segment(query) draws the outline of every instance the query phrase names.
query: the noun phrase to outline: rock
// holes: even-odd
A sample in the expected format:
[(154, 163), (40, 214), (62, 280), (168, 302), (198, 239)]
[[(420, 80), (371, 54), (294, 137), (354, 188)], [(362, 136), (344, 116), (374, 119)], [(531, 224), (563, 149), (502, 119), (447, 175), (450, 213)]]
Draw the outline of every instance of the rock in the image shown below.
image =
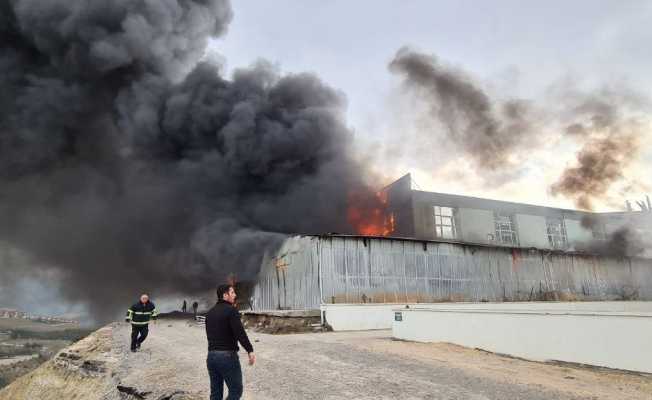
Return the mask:
[(136, 388), (128, 386), (118, 385), (116, 386), (117, 390), (122, 394), (138, 399), (146, 399), (147, 395), (151, 394), (151, 392), (147, 391), (140, 391)]

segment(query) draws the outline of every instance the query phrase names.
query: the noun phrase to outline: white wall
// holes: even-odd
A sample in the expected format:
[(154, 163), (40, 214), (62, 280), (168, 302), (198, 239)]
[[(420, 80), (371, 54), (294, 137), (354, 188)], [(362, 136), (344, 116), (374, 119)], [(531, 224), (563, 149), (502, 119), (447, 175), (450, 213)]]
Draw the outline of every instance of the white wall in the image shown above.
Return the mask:
[(325, 304), (320, 307), (326, 322), (336, 331), (375, 330), (382, 329), (392, 329), (393, 308), (404, 308), (406, 305), (396, 304)]
[(400, 309), (405, 309), (406, 305), (413, 309), (448, 310), (471, 310), (478, 309), (499, 311), (503, 310), (516, 311), (549, 311), (553, 312), (566, 311), (615, 312), (643, 312), (652, 313), (652, 301), (627, 301), (605, 302), (521, 302), (497, 303), (440, 303), (378, 304), (324, 304), (320, 307), (327, 323), (336, 331), (391, 329), (395, 310)]
[(488, 242), (488, 235), (495, 236), (495, 230), (494, 215), (493, 211), (483, 210), (479, 209), (459, 208), (458, 211), (460, 228), (459, 237), (462, 240), (478, 243), (484, 243)]
[(473, 303), (469, 302), (457, 303), (422, 303), (409, 305), (411, 309), (424, 309), (445, 311), (456, 310), (480, 310), (500, 312), (503, 311), (538, 311), (543, 312), (547, 311), (560, 312), (562, 311), (573, 312), (577, 311), (595, 313), (623, 312), (646, 313), (652, 313), (652, 301), (587, 301), (565, 302), (540, 301), (536, 302), (493, 302)]
[[(402, 321), (393, 321), (393, 336), (398, 339), (426, 342), (446, 342), (529, 359), (537, 361), (555, 360), (652, 373), (652, 347), (649, 343), (652, 332), (652, 313), (576, 311), (569, 310), (547, 311), (500, 310), (497, 305), (482, 309), (479, 303), (474, 310), (451, 307), (447, 309), (421, 309), (415, 308), (394, 310), (401, 313)], [(570, 303), (570, 309), (581, 303)]]
[(593, 236), (592, 231), (584, 228), (581, 224), (581, 221), (570, 219), (565, 219), (565, 223), (567, 234), (568, 242), (571, 246), (575, 243), (587, 243), (593, 240)]
[(533, 247), (546, 249), (550, 247), (547, 237), (547, 230), (545, 217), (520, 214), (516, 214), (515, 218), (518, 232), (520, 246), (525, 247)]

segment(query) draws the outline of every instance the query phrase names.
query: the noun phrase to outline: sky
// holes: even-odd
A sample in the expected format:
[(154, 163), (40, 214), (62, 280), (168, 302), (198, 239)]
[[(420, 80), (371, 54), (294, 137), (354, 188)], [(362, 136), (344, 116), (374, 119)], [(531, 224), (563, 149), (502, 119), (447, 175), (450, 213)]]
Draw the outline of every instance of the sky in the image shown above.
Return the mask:
[[(552, 1), (536, 3), (513, 1), (478, 2), (474, 1), (295, 1), (284, 0), (272, 2), (237, 1), (233, 3), (234, 16), (227, 35), (211, 43), (209, 55), (221, 60), (227, 73), (252, 64), (261, 58), (272, 62), (284, 73), (313, 72), (345, 95), (347, 100), (347, 123), (355, 133), (358, 144), (387, 183), (410, 171), (419, 189), (562, 207), (575, 208), (571, 199), (551, 195), (549, 187), (560, 175), (564, 167), (573, 165), (577, 146), (560, 139), (531, 153), (521, 162), (518, 176), (504, 180), (498, 185), (486, 185), (482, 172), (472, 171), (465, 159), (450, 157), (436, 143), (414, 145), (417, 151), (442, 162), (415, 163), (408, 149), (398, 157), (385, 157), (385, 151), (375, 152), (379, 145), (410, 140), (426, 127), (411, 114), (414, 104), (401, 95), (399, 78), (388, 71), (388, 64), (401, 47), (406, 46), (437, 57), (444, 64), (463, 71), (495, 98), (517, 98), (550, 103), (551, 89), (570, 85), (588, 91), (617, 86), (648, 96), (652, 85), (652, 52), (648, 51), (652, 38), (649, 22), (652, 16), (652, 1)], [(652, 152), (647, 145), (625, 172), (625, 181), (595, 206), (598, 211), (616, 210), (623, 207), (625, 199), (639, 200), (652, 185), (647, 172), (652, 163)]]

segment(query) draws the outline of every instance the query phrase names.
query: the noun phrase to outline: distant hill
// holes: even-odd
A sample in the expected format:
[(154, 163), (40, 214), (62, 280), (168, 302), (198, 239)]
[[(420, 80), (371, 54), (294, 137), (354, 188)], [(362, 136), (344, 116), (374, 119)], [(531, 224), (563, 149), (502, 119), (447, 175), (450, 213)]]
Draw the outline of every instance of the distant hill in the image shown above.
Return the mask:
[(79, 322), (75, 320), (60, 317), (35, 315), (13, 309), (4, 308), (0, 308), (0, 320), (5, 319), (11, 319), (28, 320), (37, 322), (59, 324), (78, 324)]

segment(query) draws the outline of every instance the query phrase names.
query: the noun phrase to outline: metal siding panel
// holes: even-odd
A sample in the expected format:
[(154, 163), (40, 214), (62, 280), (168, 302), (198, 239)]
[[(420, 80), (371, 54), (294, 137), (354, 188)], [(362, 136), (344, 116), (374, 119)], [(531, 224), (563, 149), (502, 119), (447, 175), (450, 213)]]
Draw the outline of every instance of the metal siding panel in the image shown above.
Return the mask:
[[(633, 297), (644, 300), (652, 300), (652, 259), (617, 259), (533, 250), (483, 247), (451, 243), (430, 242), (426, 243), (401, 240), (334, 236), (330, 237), (290, 237), (278, 252), (289, 265), (284, 269), (277, 270), (272, 258), (267, 258), (261, 267), (257, 285), (254, 290), (253, 305), (260, 310), (281, 307), (299, 309), (318, 308), (321, 303), (334, 301), (355, 303), (368, 302), (400, 302), (566, 300), (607, 300)], [(320, 292), (320, 279), (323, 296)]]

